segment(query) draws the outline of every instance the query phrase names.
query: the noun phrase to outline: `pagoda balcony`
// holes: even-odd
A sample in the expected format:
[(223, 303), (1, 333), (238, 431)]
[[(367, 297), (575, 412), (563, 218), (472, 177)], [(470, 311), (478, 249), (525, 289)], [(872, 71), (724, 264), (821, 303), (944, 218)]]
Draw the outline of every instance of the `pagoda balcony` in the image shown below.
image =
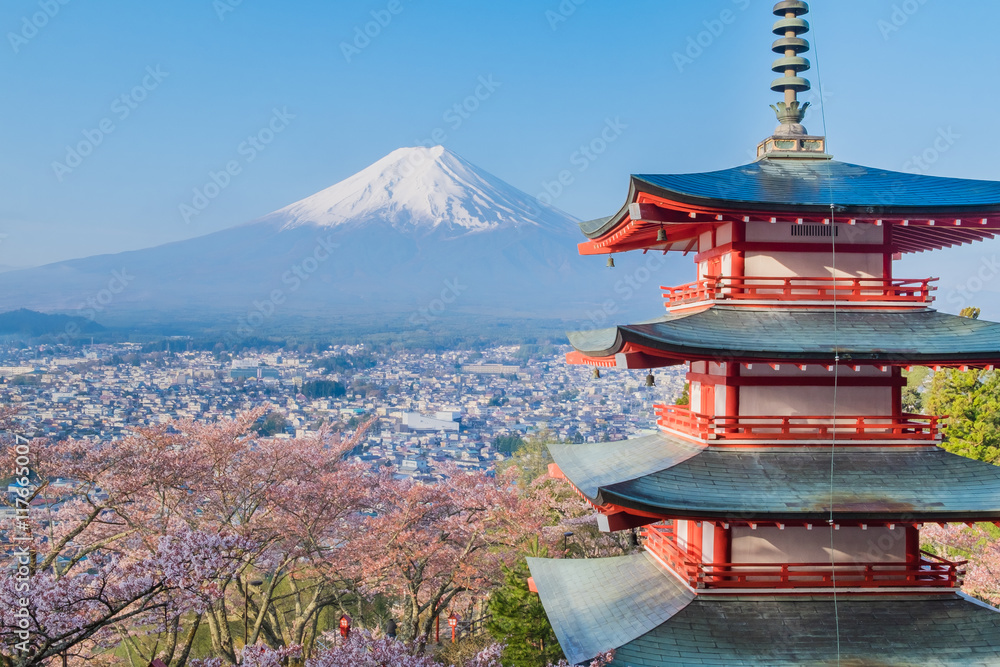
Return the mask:
[(938, 288), (930, 284), (937, 278), (918, 280), (871, 278), (794, 277), (708, 277), (700, 281), (677, 287), (663, 287), (667, 310), (672, 311), (708, 305), (794, 307), (842, 305), (846, 307), (924, 308), (935, 300), (931, 293)]
[(703, 589), (882, 588), (956, 588), (962, 585), (967, 561), (950, 561), (921, 550), (919, 559), (912, 562), (734, 563), (702, 563), (680, 547), (671, 526), (658, 525), (644, 528), (645, 548), (679, 576), (692, 588)]
[(940, 442), (939, 417), (910, 414), (899, 416), (712, 416), (695, 413), (687, 407), (670, 405), (656, 405), (655, 410), (658, 424), (663, 431), (701, 442), (717, 442), (721, 445), (789, 446), (836, 441), (838, 445), (889, 445), (914, 446)]

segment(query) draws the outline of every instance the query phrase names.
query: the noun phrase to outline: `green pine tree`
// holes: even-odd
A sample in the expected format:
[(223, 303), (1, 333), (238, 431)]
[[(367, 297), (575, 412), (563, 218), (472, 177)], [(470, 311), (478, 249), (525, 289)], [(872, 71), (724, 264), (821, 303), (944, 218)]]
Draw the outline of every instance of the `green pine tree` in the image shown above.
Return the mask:
[(521, 488), (527, 488), (533, 482), (548, 472), (548, 465), (553, 462), (546, 443), (555, 441), (553, 437), (549, 432), (543, 432), (536, 435), (526, 437), (511, 457), (496, 466), (498, 472), (503, 472), (512, 467), (516, 467), (518, 471), (518, 483)]
[[(1000, 465), (1000, 374), (994, 371), (971, 370), (967, 371), (947, 369), (936, 372), (924, 397), (928, 413), (947, 416), (943, 423), (944, 433), (943, 447), (947, 450), (966, 457)], [(961, 311), (961, 316), (978, 319), (980, 312), (979, 308), (966, 308)]]
[[(507, 644), (503, 655), (503, 664), (508, 667), (544, 667), (548, 664), (558, 662), (563, 655), (538, 595), (529, 591), (527, 581), (530, 573), (524, 560), (520, 560), (513, 568), (504, 567), (504, 584), (494, 592), (489, 603), (491, 618), (487, 624), (487, 630), (498, 641)], [(536, 536), (529, 545), (529, 555), (535, 557), (547, 557), (547, 548), (540, 546)]]
[(943, 423), (945, 437), (942, 446), (947, 450), (966, 457), (1000, 465), (1000, 376), (997, 372), (975, 370), (963, 371), (944, 369), (934, 375), (926, 397), (927, 412), (947, 416)]
[(902, 389), (902, 408), (904, 413), (915, 414), (923, 414), (924, 408), (924, 394), (926, 381), (929, 379), (930, 369), (926, 367), (914, 367), (909, 371), (904, 373), (907, 382), (906, 386)]
[(690, 382), (685, 382), (682, 393), (675, 403), (678, 406), (689, 406), (690, 402)]

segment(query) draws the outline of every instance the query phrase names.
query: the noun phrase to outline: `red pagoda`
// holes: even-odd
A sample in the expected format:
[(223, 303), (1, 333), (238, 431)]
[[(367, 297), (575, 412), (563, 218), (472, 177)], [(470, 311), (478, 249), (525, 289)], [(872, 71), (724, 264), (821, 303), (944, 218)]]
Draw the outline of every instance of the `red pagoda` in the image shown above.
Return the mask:
[(1000, 612), (960, 593), (964, 565), (920, 550), (920, 529), (927, 523), (1000, 522), (1000, 468), (944, 452), (937, 417), (904, 413), (901, 396), (907, 366), (991, 369), (1000, 362), (1000, 325), (932, 310), (934, 280), (895, 278), (892, 261), (906, 254), (991, 239), (1000, 232), (1000, 183), (903, 174), (839, 162), (826, 153), (825, 137), (807, 134), (797, 94), (807, 90), (807, 3), (788, 0), (776, 4), (774, 90), (785, 95), (775, 108), (781, 127), (758, 146), (758, 160), (738, 168), (702, 174), (633, 176), (626, 206), (610, 217), (583, 224), (585, 256), (635, 251), (694, 254), (697, 281), (665, 289), (666, 314), (645, 323), (571, 334), (569, 362), (604, 369), (650, 369), (683, 364), (688, 367), (690, 406), (658, 405), (658, 434), (615, 443), (551, 446), (553, 475), (563, 478), (597, 510), (603, 531), (641, 528), (645, 552), (627, 557), (585, 560), (529, 559), (532, 579), (565, 654), (575, 664), (616, 648), (615, 665), (634, 667), (677, 665), (1000, 665)]

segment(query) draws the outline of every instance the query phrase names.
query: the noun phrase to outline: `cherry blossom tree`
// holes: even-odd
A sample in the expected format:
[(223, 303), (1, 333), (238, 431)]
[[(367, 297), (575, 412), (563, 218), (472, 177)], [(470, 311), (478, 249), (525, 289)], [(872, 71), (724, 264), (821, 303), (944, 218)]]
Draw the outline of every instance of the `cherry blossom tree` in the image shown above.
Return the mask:
[[(507, 461), (500, 464), (499, 469), (503, 471), (512, 468), (518, 470), (518, 480), (526, 499), (535, 499), (547, 508), (548, 519), (541, 533), (542, 540), (553, 556), (595, 558), (627, 555), (639, 550), (636, 535), (629, 531), (610, 533), (600, 533), (595, 509), (587, 503), (562, 479), (554, 479), (548, 473), (548, 465), (553, 462), (545, 443), (554, 442), (554, 436), (547, 431), (535, 436), (528, 437), (521, 448)], [(565, 532), (573, 532), (573, 540), (566, 541), (567, 553), (563, 553), (564, 536)]]
[(501, 564), (512, 564), (520, 545), (539, 531), (545, 520), (544, 506), (522, 497), (514, 483), (515, 471), (495, 476), (451, 468), (446, 471), (448, 479), (440, 485), (423, 485), (405, 481), (386, 483), (381, 489), (378, 513), (366, 519), (362, 538), (357, 542), (358, 575), (372, 591), (391, 595), (403, 602), (403, 621), (400, 626), (400, 634), (408, 639), (431, 636), (435, 621), (462, 597), (483, 596), (502, 581)]
[(0, 632), (4, 645), (4, 663), (11, 665), (42, 665), (46, 659), (70, 653), (82, 655), (80, 650), (115, 645), (113, 629), (116, 624), (153, 624), (161, 612), (180, 614), (197, 610), (205, 599), (212, 598), (215, 580), (240, 566), (244, 542), (237, 536), (221, 536), (194, 532), (176, 536), (176, 541), (164, 539), (151, 557), (138, 558), (134, 555), (97, 554), (88, 569), (71, 575), (56, 568), (42, 570), (25, 567), (25, 572), (6, 573), (0, 577)]
[[(231, 665), (239, 659), (231, 622), (242, 619), (252, 628), (253, 644), (260, 635), (274, 648), (301, 646), (315, 636), (317, 615), (345, 592), (344, 579), (332, 564), (356, 531), (359, 513), (369, 507), (370, 488), (365, 469), (345, 463), (343, 454), (355, 446), (362, 429), (352, 438), (338, 438), (328, 433), (293, 441), (258, 439), (251, 428), (267, 407), (209, 426), (186, 421), (144, 430), (102, 447), (86, 442), (32, 442), (33, 467), (42, 481), (31, 490), (30, 539), (22, 544), (24, 572), (0, 572), (0, 592), (5, 603), (0, 628), (8, 664), (38, 664), (56, 655), (86, 657), (119, 644), (145, 661), (157, 655), (169, 664), (184, 665), (200, 626), (207, 624), (215, 654)], [(27, 587), (31, 651), (17, 651), (23, 620), (12, 617)], [(242, 617), (244, 608), (252, 611), (252, 619)]]
[[(400, 604), (405, 638), (428, 637), (438, 616), (478, 605), (502, 579), (502, 566), (512, 564), (527, 537), (537, 535), (550, 516), (547, 493), (517, 488), (514, 470), (496, 476), (450, 468), (445, 483), (429, 485), (393, 479), (393, 471), (351, 463), (345, 455), (355, 448), (367, 425), (344, 437), (324, 430), (313, 437), (283, 440), (258, 437), (254, 426), (270, 408), (265, 407), (213, 424), (179, 421), (144, 429), (111, 443), (35, 440), (30, 447), (34, 483), (25, 491), (32, 508), (26, 538), (11, 549), (24, 551), (22, 569), (0, 571), (0, 663), (5, 667), (39, 665), (58, 657), (80, 665), (146, 664), (156, 657), (171, 667), (193, 664), (196, 638), (207, 636), (218, 665), (298, 664), (326, 653), (318, 642), (332, 614), (356, 608), (366, 598), (378, 597)], [(406, 649), (421, 654), (426, 642), (418, 641)], [(492, 665), (487, 652), (474, 667)], [(12, 518), (0, 530), (14, 534)], [(385, 643), (384, 650), (400, 651), (396, 644)]]
[[(328, 636), (330, 646), (319, 652), (316, 657), (305, 662), (307, 667), (442, 667), (446, 664), (419, 653), (420, 647), (414, 643), (409, 643), (387, 638), (375, 638), (369, 632), (362, 631), (351, 634), (346, 641), (335, 635)], [(504, 648), (503, 644), (494, 644), (484, 649), (463, 664), (462, 667), (502, 667), (501, 656)], [(588, 667), (604, 667), (614, 659), (614, 651), (597, 656)], [(568, 667), (568, 663), (564, 660), (548, 667)]]
[(979, 524), (970, 527), (950, 524), (943, 527), (936, 525), (925, 525), (921, 532), (921, 539), (939, 551), (943, 549), (956, 553), (969, 560), (965, 577), (964, 590), (969, 594), (995, 605), (1000, 605), (1000, 537), (996, 531), (985, 525)]
[[(316, 635), (319, 615), (324, 609), (339, 605), (345, 596), (354, 597), (353, 583), (344, 576), (343, 553), (350, 552), (363, 512), (372, 510), (371, 489), (380, 485), (381, 475), (370, 473), (367, 468), (344, 461), (344, 454), (355, 447), (367, 424), (351, 438), (336, 438), (322, 432), (318, 437), (293, 440), (252, 440), (252, 445), (227, 438), (212, 441), (210, 433), (194, 434), (194, 438), (215, 455), (210, 482), (198, 488), (205, 498), (202, 520), (243, 531), (261, 547), (249, 556), (246, 568), (224, 584), (227, 595), (203, 616), (210, 629), (214, 650), (231, 662), (236, 662), (236, 640), (230, 633), (228, 621), (236, 616), (248, 626), (251, 645), (261, 639), (273, 647), (303, 646), (307, 653)], [(242, 619), (243, 608), (250, 610), (249, 618)]]

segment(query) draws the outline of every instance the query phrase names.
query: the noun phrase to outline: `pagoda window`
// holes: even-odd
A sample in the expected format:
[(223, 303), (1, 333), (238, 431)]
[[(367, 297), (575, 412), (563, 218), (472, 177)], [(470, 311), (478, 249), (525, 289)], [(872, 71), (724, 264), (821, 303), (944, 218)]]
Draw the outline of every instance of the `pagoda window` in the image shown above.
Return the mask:
[[(834, 387), (789, 386), (785, 387), (763, 387), (745, 386), (741, 388), (739, 417), (764, 416), (831, 415), (835, 396)], [(892, 417), (893, 413), (893, 389), (889, 387), (876, 387), (853, 386), (838, 388), (836, 392), (837, 415), (850, 416)]]
[(841, 278), (883, 278), (884, 255), (880, 253), (838, 253), (836, 268), (831, 265), (831, 252), (755, 251), (746, 252), (745, 271), (747, 277), (774, 278), (787, 278), (791, 277), (814, 278), (836, 277)]
[[(820, 366), (807, 366), (803, 369), (791, 364), (780, 365), (776, 368), (763, 364), (755, 364), (750, 368), (743, 368), (741, 374), (745, 379), (740, 391), (739, 416), (772, 416), (829, 415), (834, 402), (833, 371)], [(892, 371), (870, 366), (859, 366), (856, 371), (846, 366), (837, 370), (839, 379), (872, 378), (872, 383), (860, 386), (841, 383), (836, 389), (837, 415), (849, 416), (890, 417), (896, 414), (894, 399), (899, 390), (892, 386), (894, 375)], [(789, 378), (788, 386), (775, 386), (765, 383), (755, 386), (750, 378), (778, 378)], [(804, 384), (814, 377), (817, 385)], [(884, 385), (878, 385), (878, 379), (884, 379)], [(821, 384), (820, 379), (827, 381)]]
[[(802, 229), (816, 227), (815, 223), (799, 225), (793, 222), (783, 222), (773, 223), (762, 221), (746, 222), (745, 239), (748, 243), (788, 243), (809, 244), (822, 243), (832, 245), (830, 232), (805, 233)], [(835, 226), (837, 230), (836, 243), (846, 245), (870, 245), (878, 247), (883, 246), (885, 227), (867, 224), (857, 225), (839, 224)], [(830, 229), (831, 225), (823, 225), (819, 225)]]
[(732, 562), (742, 564), (805, 563), (902, 563), (907, 561), (907, 530), (902, 526), (889, 527), (879, 526), (870, 526), (865, 529), (859, 526), (843, 526), (832, 532), (832, 550), (831, 545), (831, 531), (825, 527), (821, 530), (790, 527), (783, 529), (771, 526), (760, 526), (755, 529), (747, 526), (734, 526), (732, 530)]

